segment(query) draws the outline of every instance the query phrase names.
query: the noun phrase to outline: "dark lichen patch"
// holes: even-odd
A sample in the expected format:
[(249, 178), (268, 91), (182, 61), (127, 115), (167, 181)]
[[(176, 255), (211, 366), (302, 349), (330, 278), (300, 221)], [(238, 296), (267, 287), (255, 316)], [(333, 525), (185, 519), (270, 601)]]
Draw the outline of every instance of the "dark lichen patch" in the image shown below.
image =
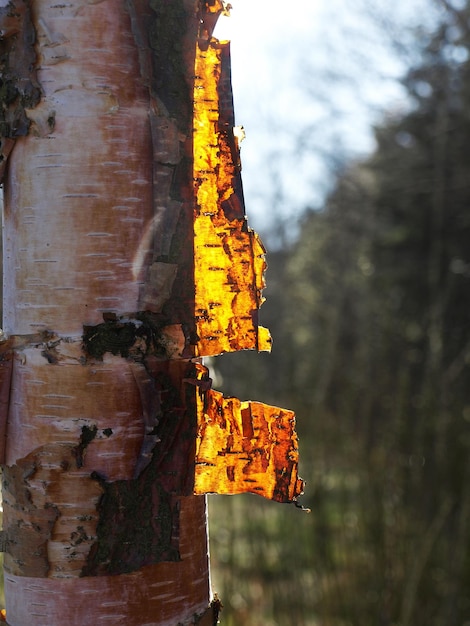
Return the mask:
[(98, 431), (96, 424), (90, 427), (86, 425), (82, 427), (82, 430), (79, 444), (72, 451), (74, 456), (75, 456), (77, 468), (83, 467), (85, 453), (86, 449), (90, 443), (94, 440), (97, 435)]
[(108, 352), (117, 355), (128, 357), (131, 348), (134, 344), (137, 338), (136, 332), (137, 328), (133, 323), (127, 322), (125, 323), (117, 321), (105, 321), (104, 323), (94, 326), (84, 326), (83, 342), (85, 350), (88, 355), (98, 359), (102, 359), (103, 355)]
[(37, 80), (35, 67), (36, 55), (34, 47), (36, 36), (30, 13), (31, 2), (27, 0), (11, 0), (6, 6), (0, 8), (0, 30), (2, 34), (0, 38), (0, 131), (2, 159), (0, 164), (0, 168), (4, 169), (6, 157), (11, 149), (11, 143), (6, 140), (28, 134), (30, 123), (25, 110), (34, 108), (39, 102), (41, 95), (41, 90)]
[[(196, 422), (194, 393), (182, 393), (179, 385), (175, 383), (174, 372), (168, 363), (160, 363), (159, 371), (155, 371), (155, 393), (159, 400), (158, 423), (154, 429), (159, 443), (154, 447), (150, 462), (134, 480), (109, 482), (95, 472), (91, 477), (100, 483), (103, 494), (98, 505), (99, 522), (97, 528), (97, 539), (89, 553), (87, 564), (82, 571), (83, 576), (116, 574), (134, 571), (145, 565), (165, 561), (176, 561), (180, 559), (178, 542), (179, 532), (179, 497), (192, 495)], [(193, 366), (186, 363), (178, 363), (176, 367), (181, 368), (179, 381), (191, 377)]]
[(155, 481), (151, 482), (147, 480), (116, 481), (111, 483), (100, 480), (104, 492), (98, 508), (100, 519), (97, 529), (98, 540), (94, 543), (90, 551), (87, 564), (82, 571), (82, 576), (111, 575), (135, 571), (146, 565), (164, 561), (176, 561), (180, 559), (178, 549), (173, 543), (178, 517), (177, 502)]
[(101, 324), (94, 326), (84, 326), (83, 341), (84, 350), (88, 357), (102, 360), (104, 354), (109, 353), (126, 358), (130, 357), (136, 361), (141, 362), (147, 357), (152, 356), (159, 358), (167, 358), (166, 340), (164, 330), (167, 325), (167, 318), (162, 315), (145, 312), (139, 312), (133, 315), (132, 320), (117, 318), (113, 313), (104, 313), (103, 317), (105, 321)]

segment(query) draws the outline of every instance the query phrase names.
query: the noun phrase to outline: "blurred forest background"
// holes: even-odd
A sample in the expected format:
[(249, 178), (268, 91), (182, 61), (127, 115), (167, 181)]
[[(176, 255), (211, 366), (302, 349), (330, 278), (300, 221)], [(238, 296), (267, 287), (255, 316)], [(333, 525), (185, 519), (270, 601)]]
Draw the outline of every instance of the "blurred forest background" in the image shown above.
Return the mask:
[[(210, 497), (210, 527), (214, 587), (224, 602), (223, 625), (234, 626), (470, 626), (470, 3), (463, 0), (427, 0), (428, 12), (412, 24), (382, 19), (382, 32), (406, 68), (400, 80), (407, 106), (385, 109), (375, 118), (373, 147), (367, 155), (353, 156), (338, 148), (325, 157), (334, 176), (323, 201), (305, 205), (296, 224), (278, 208), (288, 200), (289, 189), (279, 183), (281, 174), (272, 166), (272, 219), (263, 235), (269, 249), (266, 297), (261, 319), (275, 337), (272, 354), (223, 355), (212, 364), (219, 376), (216, 386), (227, 393), (291, 408), (297, 412), (301, 455), (301, 474), (308, 484), (302, 503), (313, 511), (308, 515), (291, 506), (268, 503), (254, 496)], [(314, 125), (299, 136), (298, 153), (308, 148), (318, 126)], [(362, 3), (368, 18), (381, 19), (372, 3)], [(315, 75), (305, 74), (305, 87), (315, 92)], [(375, 50), (357, 46), (365, 61)]]

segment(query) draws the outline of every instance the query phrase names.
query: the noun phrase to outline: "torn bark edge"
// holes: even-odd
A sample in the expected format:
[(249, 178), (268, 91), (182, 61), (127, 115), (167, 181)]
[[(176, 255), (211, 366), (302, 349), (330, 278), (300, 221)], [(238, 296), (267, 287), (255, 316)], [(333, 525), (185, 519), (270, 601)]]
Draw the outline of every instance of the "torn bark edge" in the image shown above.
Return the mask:
[(229, 15), (230, 13), (231, 5), (224, 0), (202, 0), (200, 3), (199, 20), (200, 18), (200, 31), (199, 46), (203, 49), (207, 48), (212, 38), (212, 34), (215, 28), (217, 22), (220, 15)]

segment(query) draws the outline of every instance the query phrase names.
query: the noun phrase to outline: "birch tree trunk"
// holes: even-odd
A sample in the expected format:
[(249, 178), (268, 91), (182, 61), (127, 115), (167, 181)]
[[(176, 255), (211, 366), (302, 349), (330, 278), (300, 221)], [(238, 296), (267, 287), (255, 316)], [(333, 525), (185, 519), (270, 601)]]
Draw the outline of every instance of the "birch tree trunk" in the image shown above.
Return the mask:
[[(186, 242), (184, 218), (177, 227), (175, 212), (184, 213), (184, 193), (189, 184), (179, 151), (188, 150), (191, 59), (196, 44), (198, 2), (134, 3), (121, 0), (75, 0), (66, 4), (39, 0), (4, 3), (3, 18), (19, 46), (17, 29), (24, 29), (20, 39), (35, 43), (37, 73), (27, 79), (42, 92), (39, 104), (25, 111), (31, 123), (26, 136), (18, 138), (10, 158), (5, 186), (5, 278), (4, 329), (13, 355), (1, 365), (12, 368), (4, 477), (5, 587), (8, 623), (12, 626), (41, 626), (95, 624), (192, 624), (209, 606), (205, 497), (189, 495), (183, 468), (163, 454), (149, 463), (149, 441), (165, 447), (179, 429), (186, 429), (182, 383), (189, 363), (154, 359), (152, 377), (142, 359), (123, 359), (139, 328), (150, 328), (145, 320), (133, 320), (134, 312), (150, 309), (144, 284), (148, 277), (148, 266), (159, 257), (163, 290), (169, 294), (178, 268), (167, 260)], [(155, 93), (145, 20), (159, 33), (158, 18), (168, 29), (162, 45), (174, 45), (164, 54), (183, 64), (169, 88), (161, 75), (162, 94)], [(155, 250), (155, 212), (160, 210), (180, 240)], [(84, 351), (84, 325), (110, 345)], [(183, 274), (177, 278), (181, 310), (191, 297)], [(162, 313), (164, 301), (153, 300), (153, 311), (171, 327), (171, 314)], [(183, 192), (170, 198), (170, 186), (177, 175)], [(167, 422), (166, 431), (156, 433), (156, 422), (163, 417)], [(156, 466), (165, 464), (164, 479), (155, 480)], [(176, 155), (167, 140), (176, 134)], [(116, 316), (127, 316), (134, 323), (116, 322)], [(96, 553), (97, 538), (101, 538), (100, 554)], [(177, 53), (186, 45), (186, 56)]]
[(124, 624), (129, 626), (217, 624), (218, 600), (210, 601), (205, 494), (252, 492), (282, 502), (293, 502), (302, 491), (293, 412), (227, 397), (212, 390), (209, 374), (198, 358), (241, 349), (270, 349), (270, 333), (257, 325), (265, 264), (263, 246), (245, 222), (231, 88), (229, 45), (212, 38), (213, 26), (226, 4), (219, 0), (77, 0), (53, 5), (47, 0), (0, 0), (1, 51), (0, 164), (5, 171), (4, 252), (4, 338), (0, 346), (0, 450), (3, 466), (4, 529), (2, 533), (8, 623), (12, 626), (76, 626), (84, 624)]

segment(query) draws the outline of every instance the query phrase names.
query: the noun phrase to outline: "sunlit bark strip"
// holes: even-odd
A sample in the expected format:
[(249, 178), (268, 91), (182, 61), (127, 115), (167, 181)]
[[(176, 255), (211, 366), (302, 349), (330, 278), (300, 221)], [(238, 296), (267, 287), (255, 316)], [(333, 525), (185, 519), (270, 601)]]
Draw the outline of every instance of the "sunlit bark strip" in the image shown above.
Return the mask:
[[(209, 389), (202, 389), (197, 398), (198, 426), (196, 453), (195, 493), (233, 494), (251, 492), (279, 502), (293, 502), (303, 493), (304, 483), (298, 476), (298, 443), (295, 431), (295, 417), (293, 412), (257, 402), (243, 402), (233, 397), (226, 398), (219, 392)], [(207, 376), (207, 369), (198, 365), (198, 376), (202, 379)]]
[(235, 135), (230, 75), (230, 60), (229, 43), (212, 39), (197, 49), (194, 94), (194, 170), (196, 189), (196, 209), (194, 225), (195, 243), (195, 298), (196, 324), (198, 336), (197, 354), (207, 356), (244, 349), (270, 350), (271, 342), (268, 330), (258, 326), (258, 310), (262, 303), (262, 290), (264, 286), (265, 251), (258, 236), (247, 226), (240, 175), (238, 142)]

